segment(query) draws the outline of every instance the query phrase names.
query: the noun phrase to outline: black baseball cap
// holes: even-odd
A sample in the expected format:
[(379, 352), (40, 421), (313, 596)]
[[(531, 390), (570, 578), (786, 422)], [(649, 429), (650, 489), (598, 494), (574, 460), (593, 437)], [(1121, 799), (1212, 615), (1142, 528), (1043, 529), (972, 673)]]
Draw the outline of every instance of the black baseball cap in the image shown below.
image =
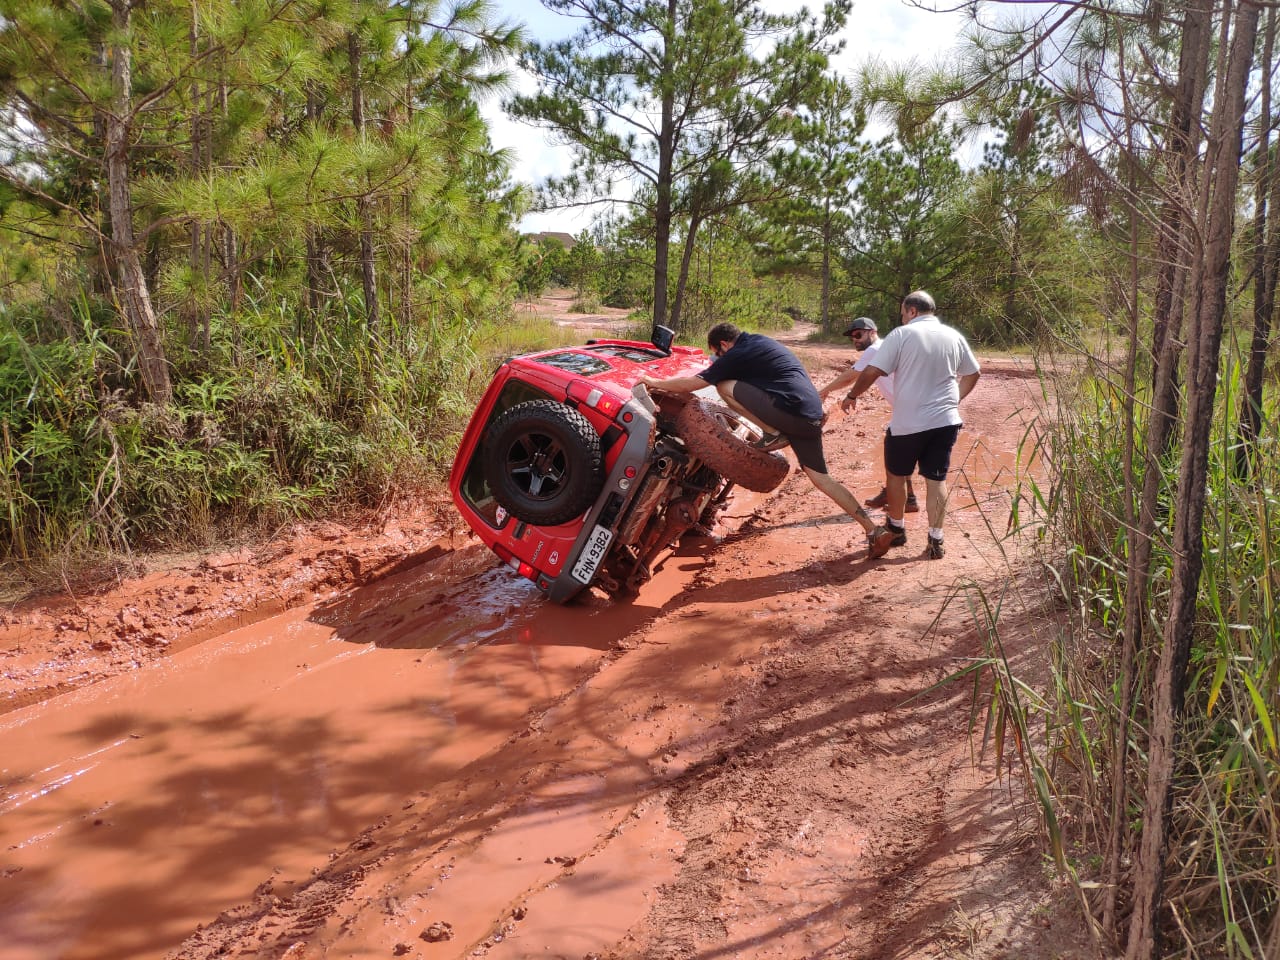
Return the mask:
[(843, 336), (848, 337), (858, 330), (868, 330), (874, 333), (878, 330), (876, 324), (870, 317), (859, 317), (852, 321), (848, 327), (844, 332)]

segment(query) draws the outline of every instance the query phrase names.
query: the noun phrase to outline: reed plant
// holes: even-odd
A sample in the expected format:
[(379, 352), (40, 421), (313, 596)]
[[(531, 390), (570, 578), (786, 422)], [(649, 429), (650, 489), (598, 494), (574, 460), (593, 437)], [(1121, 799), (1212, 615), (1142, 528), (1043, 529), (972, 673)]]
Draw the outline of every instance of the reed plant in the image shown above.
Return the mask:
[[(1204, 527), (1205, 556), (1188, 681), (1181, 718), (1181, 750), (1174, 784), (1173, 823), (1167, 857), (1163, 923), (1167, 957), (1280, 957), (1280, 748), (1280, 624), (1277, 620), (1275, 559), (1280, 546), (1280, 456), (1274, 441), (1258, 445), (1250, 477), (1236, 475), (1233, 441), (1240, 371), (1228, 364), (1218, 398), (1208, 482), (1209, 509)], [(1127, 589), (1127, 499), (1136, 495), (1123, 470), (1126, 438), (1142, 432), (1127, 421), (1127, 410), (1145, 410), (1144, 396), (1126, 405), (1123, 390), (1102, 375), (1058, 381), (1056, 414), (1049, 432), (1051, 474), (1046, 489), (1037, 492), (1053, 534), (1050, 558), (1071, 627), (1055, 639), (1056, 722), (1045, 746), (1075, 773), (1073, 788), (1059, 790), (1054, 799), (1077, 825), (1074, 841), (1088, 862), (1112, 865), (1082, 879), (1098, 916), (1109, 890), (1124, 908), (1128, 870), (1139, 839), (1146, 782), (1145, 749), (1160, 628), (1168, 612), (1173, 564), (1171, 503), (1178, 465), (1172, 453), (1161, 462), (1160, 514), (1153, 540), (1152, 574), (1143, 602), (1149, 644), (1138, 649), (1130, 715), (1122, 716), (1120, 654)], [(1106, 798), (1121, 769), (1124, 778), (1119, 824)], [(1129, 762), (1122, 766), (1116, 748), (1121, 730), (1127, 731)], [(1272, 390), (1263, 422), (1274, 424), (1280, 413)], [(1107, 836), (1119, 825), (1120, 848), (1108, 849)]]
[[(1053, 410), (1023, 440), (1019, 463), (1043, 455), (1046, 472), (1021, 472), (1007, 524), (1008, 542), (1037, 542), (1043, 579), (1018, 571), (998, 596), (969, 583), (956, 584), (947, 602), (966, 605), (981, 643), (981, 652), (941, 682), (971, 684), (970, 728), (976, 747), (1024, 779), (1058, 870), (1075, 890), (1102, 956), (1117, 948), (1116, 923), (1108, 930), (1105, 903), (1113, 894), (1123, 915), (1134, 856), (1141, 833), (1152, 681), (1162, 624), (1168, 613), (1173, 565), (1171, 504), (1178, 468), (1176, 454), (1165, 455), (1150, 579), (1144, 600), (1148, 645), (1138, 650), (1131, 713), (1124, 722), (1120, 654), (1128, 589), (1127, 497), (1136, 496), (1125, 480), (1125, 443), (1142, 425), (1129, 423), (1130, 411), (1145, 410), (1145, 396), (1126, 403), (1124, 390), (1109, 379), (1104, 362), (1049, 379)], [(1204, 569), (1181, 730), (1162, 918), (1165, 957), (1269, 959), (1280, 955), (1280, 633), (1275, 565), (1280, 541), (1280, 449), (1274, 441), (1259, 444), (1249, 476), (1240, 477), (1232, 440), (1240, 370), (1227, 365), (1214, 426)], [(1031, 629), (1049, 649), (1050, 674), (1043, 682), (1007, 651), (1006, 636)], [(1110, 788), (1121, 775), (1120, 849), (1110, 847), (1115, 825)], [(1273, 390), (1263, 422), (1276, 424), (1280, 409)], [(1122, 729), (1128, 738), (1128, 761), (1121, 765), (1116, 743)], [(1036, 609), (1048, 597), (1055, 610)]]

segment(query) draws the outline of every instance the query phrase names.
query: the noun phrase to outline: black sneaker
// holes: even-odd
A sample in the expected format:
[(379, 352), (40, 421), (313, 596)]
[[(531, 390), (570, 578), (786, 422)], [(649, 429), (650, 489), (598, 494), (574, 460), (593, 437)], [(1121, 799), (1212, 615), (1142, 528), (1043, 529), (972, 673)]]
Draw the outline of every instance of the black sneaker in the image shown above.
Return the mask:
[(891, 524), (886, 524), (886, 528), (894, 535), (889, 544), (893, 547), (905, 546), (907, 542), (907, 532), (905, 527), (897, 527)]
[(887, 489), (882, 487), (881, 491), (875, 496), (864, 501), (865, 505), (872, 508), (883, 508), (887, 502)]
[(912, 494), (907, 497), (905, 504), (905, 512), (910, 513), (914, 513), (919, 512), (918, 502), (914, 494)]
[(942, 539), (929, 536), (927, 539), (927, 558), (933, 560), (944, 558), (945, 552), (944, 543)]

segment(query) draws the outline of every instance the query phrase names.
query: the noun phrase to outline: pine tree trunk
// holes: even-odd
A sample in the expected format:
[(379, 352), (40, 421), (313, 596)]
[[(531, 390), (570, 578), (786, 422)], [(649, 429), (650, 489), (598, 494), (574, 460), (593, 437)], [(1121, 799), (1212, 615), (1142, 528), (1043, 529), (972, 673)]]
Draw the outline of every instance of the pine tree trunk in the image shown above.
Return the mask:
[[(102, 228), (103, 242), (97, 244), (101, 255), (93, 257), (91, 264), (91, 288), (96, 295), (105, 299), (110, 296), (114, 286), (113, 276), (117, 273), (110, 244), (105, 239), (113, 234), (111, 222), (109, 195), (104, 211)], [(93, 142), (103, 145), (105, 157), (107, 138), (107, 115), (105, 110), (100, 107), (94, 110), (92, 120)], [(93, 64), (104, 74), (108, 73), (109, 65), (107, 50), (103, 43), (95, 43), (93, 51)]]
[(1268, 205), (1276, 176), (1274, 154), (1270, 147), (1271, 117), (1271, 74), (1276, 29), (1275, 12), (1274, 8), (1268, 10), (1262, 68), (1259, 73), (1260, 96), (1255, 213), (1253, 233), (1255, 247), (1253, 325), (1236, 441), (1233, 468), (1238, 479), (1252, 476), (1257, 443), (1262, 427), (1263, 389), (1272, 314), (1274, 309), (1277, 260), (1275, 213)]
[(700, 213), (695, 210), (691, 215), (687, 232), (685, 238), (672, 309), (672, 318), (681, 316), (682, 307), (687, 285), (689, 272), (698, 232), (701, 224)]
[[(668, 326), (677, 331), (681, 330), (678, 311), (673, 310), (669, 317), (667, 311), (668, 265), (672, 212), (672, 184), (674, 153), (674, 93), (668, 84), (662, 96), (660, 132), (658, 138), (658, 168), (654, 216), (655, 228), (653, 300), (653, 320), (655, 324)], [(668, 12), (665, 26), (669, 33), (664, 39), (664, 70), (669, 72), (676, 25), (676, 0), (668, 0)]]
[[(193, 178), (198, 177), (202, 171), (202, 143), (203, 125), (199, 107), (200, 99), (199, 82), (193, 77), (191, 82), (190, 97), (192, 108), (190, 123), (190, 173)], [(189, 227), (189, 267), (193, 277), (200, 273), (204, 262), (203, 250), (204, 228), (200, 222), (194, 220)], [(187, 343), (198, 352), (201, 327), (200, 310), (194, 297), (188, 299), (183, 311), (187, 322)], [(199, 46), (198, 21), (198, 3), (193, 2), (191, 8), (191, 21), (189, 29), (189, 53), (193, 61), (197, 58)]]
[[(357, 213), (360, 225), (359, 240), (361, 275), (366, 314), (367, 327), (371, 337), (376, 339), (380, 333), (380, 321), (372, 221), (372, 204), (368, 195), (357, 197)], [(364, 138), (365, 132), (364, 98), (360, 39), (354, 31), (348, 35), (348, 51), (352, 80), (352, 117), (353, 127), (357, 138)]]
[[(406, 236), (401, 245), (401, 288), (400, 315), (401, 337), (410, 329), (413, 318), (413, 245), (407, 230)], [(402, 215), (404, 224), (409, 224), (412, 213), (411, 196), (406, 192), (402, 198)]]
[[(313, 323), (319, 318), (322, 306), (322, 286), (327, 268), (327, 251), (319, 230), (314, 226), (308, 223), (304, 233), (306, 268), (306, 301), (308, 313)], [(309, 84), (307, 89), (306, 106), (306, 117), (309, 124), (315, 126), (319, 124), (323, 110), (323, 106), (313, 84)]]
[(1234, 25), (1226, 71), (1214, 98), (1206, 182), (1209, 198), (1203, 275), (1197, 294), (1188, 365), (1188, 417), (1184, 432), (1175, 514), (1173, 574), (1169, 612), (1165, 625), (1153, 696), (1142, 838), (1135, 872), (1134, 909), (1130, 922), (1126, 960), (1154, 960), (1158, 955), (1158, 914), (1162, 899), (1180, 724), (1203, 559), (1203, 527), (1209, 447), (1229, 271), (1237, 185), (1242, 148), (1246, 90), (1252, 64), (1260, 8), (1254, 0), (1241, 0), (1233, 14)]
[(1120, 699), (1110, 797), (1111, 819), (1107, 847), (1107, 884), (1103, 910), (1103, 929), (1115, 939), (1117, 932), (1117, 904), (1122, 866), (1129, 858), (1127, 802), (1129, 785), (1128, 746), (1133, 708), (1138, 687), (1137, 654), (1145, 645), (1152, 538), (1157, 527), (1163, 481), (1163, 457), (1176, 417), (1179, 355), (1185, 285), (1193, 239), (1188, 228), (1194, 212), (1190, 207), (1194, 182), (1193, 171), (1200, 144), (1199, 121), (1204, 95), (1212, 30), (1212, 4), (1192, 2), (1185, 14), (1179, 76), (1172, 113), (1173, 193), (1161, 217), (1159, 247), (1162, 267), (1157, 285), (1152, 351), (1154, 385), (1144, 444), (1143, 480), (1137, 507), (1137, 524), (1130, 537), (1119, 676)]
[[(1169, 198), (1164, 207), (1159, 230), (1158, 261), (1162, 265), (1158, 274), (1152, 345), (1154, 395), (1151, 416), (1157, 429), (1150, 437), (1158, 443), (1148, 447), (1148, 456), (1159, 459), (1167, 452), (1178, 417), (1177, 397), (1179, 382), (1176, 369), (1186, 301), (1186, 280), (1194, 242), (1188, 221), (1193, 217), (1192, 200), (1198, 193), (1195, 181), (1201, 137), (1200, 128), (1211, 51), (1213, 3), (1209, 0), (1190, 0), (1184, 15), (1178, 80), (1170, 123), (1172, 153), (1174, 165)], [(1174, 370), (1166, 367), (1166, 360), (1173, 360)]]
[(821, 325), (824, 332), (832, 332), (830, 297), (831, 277), (832, 217), (831, 210), (831, 202), (829, 198), (824, 201), (824, 215), (822, 227), (821, 299)]
[(243, 282), (240, 264), (238, 239), (234, 229), (227, 224), (223, 229), (223, 255), (226, 266), (229, 302), (232, 313), (238, 312), (243, 298)]
[(377, 290), (377, 279), (375, 261), (375, 249), (373, 239), (371, 203), (367, 197), (362, 197), (356, 202), (361, 224), (360, 239), (360, 257), (362, 286), (367, 318), (367, 325), (371, 338), (377, 339), (381, 331), (381, 321)]
[[(222, 237), (224, 272), (228, 289), (228, 296), (232, 313), (237, 313), (241, 305), (243, 293), (243, 272), (240, 259), (238, 239), (234, 229), (230, 224), (222, 223)], [(218, 112), (225, 120), (228, 116), (229, 104), (228, 84), (226, 74), (226, 64), (224, 58), (218, 86)]]
[[(1021, 270), (1022, 243), (1020, 219), (1015, 211), (1010, 218), (1010, 257), (1005, 298), (1005, 309), (1006, 321), (1011, 331), (1016, 329), (1017, 300)], [(1037, 329), (1037, 335), (1042, 334), (1043, 330)]]
[(145, 389), (155, 403), (167, 403), (172, 397), (172, 388), (159, 328), (133, 232), (129, 161), (130, 157), (129, 128), (132, 106), (130, 34), (131, 22), (131, 0), (112, 0), (113, 36), (111, 47), (113, 109), (106, 121), (105, 148), (112, 235), (112, 252), (117, 272), (120, 303), (139, 352), (139, 366)]

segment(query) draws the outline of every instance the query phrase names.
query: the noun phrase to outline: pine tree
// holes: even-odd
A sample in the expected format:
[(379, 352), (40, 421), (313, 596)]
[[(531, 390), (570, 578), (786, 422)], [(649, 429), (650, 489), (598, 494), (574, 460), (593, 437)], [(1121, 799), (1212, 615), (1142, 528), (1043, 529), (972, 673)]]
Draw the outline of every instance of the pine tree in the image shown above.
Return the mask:
[[(790, 130), (790, 115), (820, 81), (829, 54), (837, 48), (829, 39), (845, 22), (849, 0), (828, 3), (820, 22), (805, 12), (790, 16), (768, 14), (757, 2), (720, 0), (543, 0), (546, 8), (583, 20), (577, 35), (559, 42), (532, 45), (522, 62), (543, 84), (539, 93), (514, 98), (509, 107), (516, 116), (548, 126), (576, 151), (573, 171), (548, 183), (544, 195), (547, 205), (616, 201), (629, 204), (653, 224), (653, 321), (679, 329), (681, 301), (700, 227), (714, 216), (774, 197), (778, 186), (763, 173), (768, 154)], [(682, 244), (674, 294), (669, 304), (669, 260), (674, 236)], [(614, 191), (617, 179), (631, 183), (631, 197), (623, 199)]]
[(964, 178), (956, 157), (957, 131), (937, 121), (927, 121), (899, 132), (900, 143), (890, 136), (875, 143), (860, 157), (854, 194), (856, 209), (845, 266), (851, 286), (864, 292), (870, 313), (893, 316), (901, 299), (914, 288), (941, 290), (966, 266), (972, 251), (957, 201)]
[(828, 77), (815, 91), (797, 118), (791, 148), (778, 152), (773, 159), (774, 171), (787, 196), (767, 208), (766, 217), (773, 227), (771, 244), (782, 249), (787, 260), (816, 265), (819, 274), (821, 323), (824, 330), (833, 331), (835, 327), (832, 311), (832, 270), (840, 260), (854, 223), (853, 206), (855, 179), (864, 145), (861, 141), (866, 119), (850, 86), (838, 77)]

